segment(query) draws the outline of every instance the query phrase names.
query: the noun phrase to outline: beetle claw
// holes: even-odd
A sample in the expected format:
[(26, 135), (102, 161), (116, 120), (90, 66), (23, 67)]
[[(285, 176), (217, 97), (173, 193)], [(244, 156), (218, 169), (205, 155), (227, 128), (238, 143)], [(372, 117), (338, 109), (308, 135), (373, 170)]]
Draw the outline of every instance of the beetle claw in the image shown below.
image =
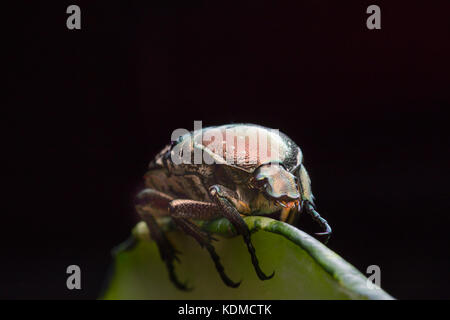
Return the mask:
[(234, 288), (235, 288), (239, 287), (242, 281), (241, 279), (239, 282), (233, 282), (232, 280), (228, 278), (224, 278), (222, 277), (223, 282), (228, 286)]
[(181, 284), (181, 287), (177, 287), (181, 290), (184, 291), (189, 292), (193, 290), (193, 287), (189, 287), (188, 284), (188, 282), (185, 282)]
[(258, 274), (258, 276), (260, 280), (268, 280), (272, 278), (273, 278), (273, 277), (275, 273), (275, 271), (272, 272), (272, 274), (268, 276), (266, 275), (261, 271), (256, 273)]
[(169, 277), (171, 281), (179, 290), (186, 291), (190, 291), (194, 288), (188, 287), (188, 283), (187, 281), (185, 282), (184, 283), (179, 280), (175, 272), (174, 267), (172, 261), (167, 261), (166, 264), (167, 269), (169, 273)]
[(315, 233), (315, 235), (320, 236), (326, 236), (326, 237), (323, 242), (326, 244), (328, 241), (331, 235), (331, 230), (329, 231), (327, 231), (319, 233)]

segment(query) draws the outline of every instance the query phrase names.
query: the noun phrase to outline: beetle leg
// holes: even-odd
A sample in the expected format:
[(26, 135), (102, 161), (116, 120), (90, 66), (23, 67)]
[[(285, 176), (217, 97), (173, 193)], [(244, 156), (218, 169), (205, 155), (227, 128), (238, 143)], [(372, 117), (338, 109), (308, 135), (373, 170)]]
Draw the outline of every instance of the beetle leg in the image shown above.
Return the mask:
[(319, 223), (325, 230), (324, 232), (320, 233), (316, 233), (316, 235), (325, 235), (326, 237), (323, 243), (327, 243), (331, 235), (332, 230), (327, 221), (323, 218), (320, 215), (314, 208), (314, 197), (311, 190), (311, 182), (308, 173), (302, 164), (298, 170), (297, 176), (300, 182), (299, 184), (299, 188), (303, 202), (302, 206), (300, 206), (304, 208), (299, 208), (299, 212), (304, 210), (311, 215), (313, 219)]
[(231, 201), (226, 198), (234, 197), (233, 192), (222, 186), (218, 185), (214, 185), (209, 188), (210, 194), (213, 200), (221, 210), (223, 216), (229, 220), (239, 234), (242, 235), (247, 246), (249, 252), (251, 256), (252, 263), (258, 276), (262, 280), (268, 280), (274, 276), (274, 272), (269, 276), (263, 273), (259, 265), (255, 250), (251, 241), (251, 237), (249, 229), (247, 225), (236, 208), (232, 205)]
[(214, 247), (211, 243), (211, 240), (216, 240), (207, 233), (199, 229), (199, 227), (189, 220), (189, 218), (202, 219), (210, 219), (220, 217), (219, 211), (216, 205), (212, 203), (202, 202), (190, 200), (174, 200), (169, 204), (169, 208), (171, 216), (176, 225), (187, 234), (191, 236), (199, 243), (201, 247), (205, 247), (208, 251), (222, 280), (227, 286), (235, 288), (239, 286), (241, 282), (233, 282), (226, 274)]
[(174, 260), (180, 261), (175, 254), (179, 253), (169, 241), (159, 226), (155, 218), (155, 213), (160, 212), (165, 210), (167, 212), (168, 205), (172, 198), (165, 194), (152, 189), (145, 189), (136, 196), (135, 203), (135, 208), (147, 225), (150, 231), (150, 236), (157, 243), (161, 258), (165, 262), (169, 275), (170, 279), (178, 289), (185, 291), (190, 290), (185, 283), (180, 282), (175, 273), (174, 266)]
[(323, 218), (320, 215), (315, 209), (313, 205), (308, 201), (305, 201), (305, 208), (307, 212), (311, 215), (313, 219), (319, 223), (325, 230), (325, 231), (320, 233), (316, 233), (316, 235), (320, 235), (320, 236), (324, 235), (325, 237), (324, 243), (327, 243), (331, 235), (332, 231), (332, 230), (327, 221)]

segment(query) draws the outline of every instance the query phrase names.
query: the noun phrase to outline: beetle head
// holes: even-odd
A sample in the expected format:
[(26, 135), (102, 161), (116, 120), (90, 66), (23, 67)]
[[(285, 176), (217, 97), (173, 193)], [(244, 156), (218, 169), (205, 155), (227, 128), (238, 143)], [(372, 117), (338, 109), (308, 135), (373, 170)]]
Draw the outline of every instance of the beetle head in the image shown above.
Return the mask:
[(297, 177), (295, 176), (285, 169), (283, 165), (276, 163), (269, 163), (261, 166), (254, 172), (253, 181), (254, 187), (258, 189), (269, 199), (274, 201), (284, 207), (299, 206), (300, 196)]

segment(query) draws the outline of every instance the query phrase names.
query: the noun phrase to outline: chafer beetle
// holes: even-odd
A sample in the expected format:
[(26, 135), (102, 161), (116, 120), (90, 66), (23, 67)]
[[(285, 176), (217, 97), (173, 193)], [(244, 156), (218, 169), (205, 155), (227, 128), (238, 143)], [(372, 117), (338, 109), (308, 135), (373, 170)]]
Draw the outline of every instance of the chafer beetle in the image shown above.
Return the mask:
[[(136, 196), (135, 205), (137, 211), (148, 226), (151, 236), (155, 241), (168, 270), (170, 279), (179, 289), (188, 290), (187, 286), (178, 280), (174, 270), (174, 261), (178, 260), (176, 251), (157, 223), (157, 218), (169, 215), (179, 229), (192, 237), (203, 247), (207, 249), (223, 282), (229, 287), (237, 287), (240, 283), (233, 282), (226, 274), (212, 243), (213, 238), (197, 226), (193, 220), (206, 220), (224, 217), (234, 226), (238, 234), (242, 235), (251, 257), (252, 264), (259, 278), (265, 280), (272, 278), (274, 274), (267, 276), (260, 268), (249, 230), (242, 217), (248, 215), (277, 215), (280, 220), (292, 223), (297, 215), (302, 212), (307, 212), (326, 230), (318, 235), (325, 235), (327, 241), (332, 230), (326, 221), (316, 212), (308, 174), (302, 163), (302, 153), (299, 147), (287, 136), (272, 129), (252, 124), (231, 124), (221, 126), (204, 128), (181, 136), (163, 149), (149, 165), (149, 169), (144, 178), (146, 188)], [(195, 158), (198, 153), (202, 155), (198, 163), (199, 157)]]

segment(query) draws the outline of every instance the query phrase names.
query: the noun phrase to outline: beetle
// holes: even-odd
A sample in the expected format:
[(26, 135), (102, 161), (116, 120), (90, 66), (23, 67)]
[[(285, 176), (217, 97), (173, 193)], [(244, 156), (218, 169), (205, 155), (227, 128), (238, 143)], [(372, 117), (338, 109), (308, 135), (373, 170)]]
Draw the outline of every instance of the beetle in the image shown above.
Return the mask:
[[(237, 234), (242, 236), (250, 254), (252, 263), (258, 277), (262, 280), (268, 280), (275, 274), (267, 275), (261, 270), (248, 227), (242, 217), (250, 215), (278, 215), (278, 219), (292, 224), (300, 212), (306, 212), (325, 229), (317, 235), (325, 236), (325, 243), (329, 238), (332, 231), (326, 220), (316, 211), (309, 176), (303, 164), (302, 150), (285, 134), (265, 127), (253, 124), (228, 124), (226, 125), (203, 128), (183, 135), (161, 150), (149, 165), (148, 171), (144, 176), (145, 188), (136, 195), (135, 207), (142, 220), (147, 224), (152, 239), (156, 242), (162, 259), (165, 263), (171, 280), (178, 289), (189, 290), (188, 286), (179, 280), (174, 269), (174, 262), (179, 261), (176, 250), (158, 224), (158, 217), (170, 216), (176, 227), (193, 238), (208, 251), (223, 282), (230, 287), (238, 287), (240, 283), (232, 281), (226, 274), (212, 243), (215, 239), (196, 225), (194, 220), (209, 220), (223, 217), (229, 220), (236, 230)], [(199, 161), (198, 154), (202, 155)]]

